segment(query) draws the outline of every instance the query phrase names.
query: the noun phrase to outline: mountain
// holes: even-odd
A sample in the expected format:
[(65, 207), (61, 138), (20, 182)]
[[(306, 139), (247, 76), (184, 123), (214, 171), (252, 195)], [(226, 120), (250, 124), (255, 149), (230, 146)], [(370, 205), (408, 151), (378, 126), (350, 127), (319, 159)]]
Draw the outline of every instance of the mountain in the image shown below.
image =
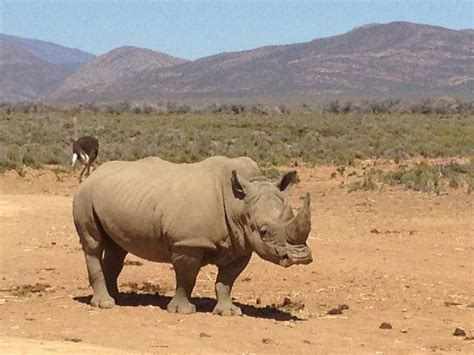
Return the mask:
[[(344, 34), (303, 43), (263, 47), (251, 50), (219, 54), (189, 62), (177, 63), (167, 67), (141, 66), (139, 70), (126, 70), (101, 86), (97, 86), (100, 75), (109, 76), (114, 60), (108, 60), (100, 68), (97, 64), (101, 57), (85, 66), (54, 93), (54, 98), (64, 100), (106, 100), (148, 98), (222, 98), (267, 97), (335, 95), (371, 95), (449, 93), (473, 95), (474, 71), (474, 30), (457, 31), (439, 27), (402, 22), (394, 22), (386, 24), (371, 24), (356, 28)], [(127, 53), (116, 53), (114, 57), (124, 56), (123, 60), (127, 59)], [(104, 56), (110, 57), (113, 51)], [(69, 87), (76, 87), (72, 92)]]
[[(51, 51), (37, 51), (32, 49), (32, 42), (6, 42), (0, 38), (3, 47), (0, 64), (1, 99), (19, 96), (23, 99), (39, 97), (48, 101), (71, 102), (147, 99), (153, 100), (168, 99), (215, 99), (222, 98), (243, 99), (299, 97), (310, 98), (344, 96), (400, 96), (453, 95), (474, 96), (474, 29), (455, 30), (406, 22), (393, 22), (386, 24), (367, 24), (340, 35), (295, 44), (268, 46), (245, 51), (223, 53), (191, 61), (147, 49), (128, 46), (118, 48), (91, 60), (81, 55), (82, 61), (88, 62), (71, 74), (71, 61), (68, 54), (53, 56)], [(69, 53), (72, 57), (76, 50), (69, 49)], [(53, 48), (57, 45), (49, 44), (46, 48)]]
[(34, 100), (49, 93), (54, 90), (72, 73), (94, 56), (76, 49), (72, 49), (47, 42), (22, 38), (3, 34), (0, 34), (0, 97), (2, 101), (21, 101)]
[(125, 46), (113, 50), (96, 58), (85, 65), (77, 72), (65, 80), (63, 84), (49, 97), (57, 99), (64, 99), (68, 100), (75, 99), (90, 98), (90, 100), (99, 100), (102, 98), (129, 98), (128, 88), (130, 83), (142, 76), (142, 73), (152, 73), (164, 68), (186, 63), (187, 60), (170, 56), (166, 54), (146, 49), (129, 46)]
[(61, 67), (67, 71), (72, 73), (91, 60), (95, 58), (95, 56), (89, 53), (87, 53), (78, 49), (73, 49), (52, 43), (39, 40), (22, 38), (5, 34), (0, 34), (0, 41), (6, 42), (23, 49), (29, 52), (34, 56), (47, 62)]
[(57, 87), (70, 73), (64, 69), (56, 66), (34, 56), (29, 52), (12, 44), (0, 40), (0, 98), (4, 101), (24, 101), (33, 100), (42, 95), (49, 92)]

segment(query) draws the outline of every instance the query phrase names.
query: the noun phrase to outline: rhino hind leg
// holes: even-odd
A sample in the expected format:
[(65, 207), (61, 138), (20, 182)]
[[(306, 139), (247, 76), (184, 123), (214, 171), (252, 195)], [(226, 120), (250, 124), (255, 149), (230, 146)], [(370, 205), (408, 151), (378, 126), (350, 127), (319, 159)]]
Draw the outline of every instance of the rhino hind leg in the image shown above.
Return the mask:
[(93, 289), (93, 296), (91, 300), (91, 305), (96, 307), (105, 308), (112, 308), (115, 304), (115, 300), (109, 295), (103, 270), (102, 259), (104, 248), (103, 243), (103, 239), (108, 237), (100, 232), (97, 226), (97, 224), (88, 222), (80, 222), (75, 218), (76, 229), (79, 235), (82, 248), (84, 252), (89, 281), (90, 284)]
[(105, 279), (102, 268), (101, 261), (101, 257), (102, 251), (95, 253), (91, 253), (85, 252), (86, 265), (88, 272), (90, 285), (92, 286), (93, 290), (93, 296), (91, 300), (91, 305), (95, 307), (104, 308), (111, 308), (115, 306), (115, 302), (108, 292), (106, 285)]
[(197, 248), (181, 247), (172, 251), (172, 262), (176, 277), (176, 291), (174, 296), (167, 306), (167, 311), (171, 313), (189, 314), (196, 312), (196, 307), (191, 302), (191, 296), (196, 280), (196, 278), (202, 265), (203, 251)]
[(223, 266), (219, 266), (218, 276), (216, 281), (215, 288), (217, 299), (217, 303), (213, 311), (214, 314), (222, 315), (225, 316), (242, 315), (241, 309), (233, 303), (230, 294), (234, 282), (247, 265), (250, 259), (251, 255), (240, 258), (230, 265)]
[(106, 247), (104, 251), (104, 255), (102, 264), (107, 288), (109, 293), (113, 298), (117, 299), (119, 293), (117, 283), (117, 279), (123, 268), (125, 258), (128, 252), (126, 251), (114, 242), (110, 241)]

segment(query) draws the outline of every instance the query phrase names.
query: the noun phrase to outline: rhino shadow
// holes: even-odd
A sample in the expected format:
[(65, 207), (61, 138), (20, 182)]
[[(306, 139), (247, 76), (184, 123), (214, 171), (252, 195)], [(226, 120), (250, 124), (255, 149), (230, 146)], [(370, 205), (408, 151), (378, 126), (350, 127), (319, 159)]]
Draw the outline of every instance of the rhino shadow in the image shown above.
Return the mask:
[[(126, 293), (121, 292), (116, 302), (117, 306), (133, 307), (140, 306), (154, 306), (166, 310), (167, 304), (171, 301), (172, 297), (162, 295), (158, 294), (130, 292)], [(288, 312), (279, 309), (273, 306), (258, 307), (244, 304), (234, 301), (234, 304), (241, 308), (243, 315), (256, 318), (269, 319), (280, 321), (303, 321), (304, 319), (295, 316)], [(196, 307), (196, 311), (199, 313), (212, 313), (213, 310), (216, 304), (216, 300), (208, 297), (193, 297), (192, 302)], [(77, 296), (73, 298), (76, 301), (85, 304), (90, 304), (93, 295), (87, 296)]]

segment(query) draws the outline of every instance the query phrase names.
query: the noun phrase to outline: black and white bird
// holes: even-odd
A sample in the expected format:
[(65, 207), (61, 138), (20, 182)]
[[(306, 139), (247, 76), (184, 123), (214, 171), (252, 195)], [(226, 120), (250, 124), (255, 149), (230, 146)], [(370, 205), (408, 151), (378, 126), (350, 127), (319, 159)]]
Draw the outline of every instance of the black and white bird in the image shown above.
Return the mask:
[(96, 159), (98, 155), (99, 148), (99, 144), (98, 140), (94, 137), (90, 136), (83, 136), (74, 141), (73, 146), (72, 165), (73, 167), (78, 159), (83, 166), (83, 168), (80, 174), (79, 180), (81, 183), (83, 174), (87, 170), (86, 176), (89, 176), (91, 166)]

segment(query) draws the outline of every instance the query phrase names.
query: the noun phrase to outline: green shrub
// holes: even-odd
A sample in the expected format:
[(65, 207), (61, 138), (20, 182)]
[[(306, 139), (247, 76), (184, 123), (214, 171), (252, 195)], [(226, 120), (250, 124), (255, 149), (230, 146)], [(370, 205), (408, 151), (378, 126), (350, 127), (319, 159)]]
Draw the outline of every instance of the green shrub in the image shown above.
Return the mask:
[(447, 164), (439, 164), (431, 165), (423, 162), (409, 168), (405, 167), (401, 167), (393, 171), (386, 173), (382, 178), (383, 181), (391, 185), (402, 185), (412, 190), (416, 191), (429, 192), (438, 194), (445, 191), (445, 184), (452, 188), (458, 188), (464, 184), (469, 185), (474, 175), (474, 171), (472, 162), (465, 164), (461, 164), (453, 161)]

